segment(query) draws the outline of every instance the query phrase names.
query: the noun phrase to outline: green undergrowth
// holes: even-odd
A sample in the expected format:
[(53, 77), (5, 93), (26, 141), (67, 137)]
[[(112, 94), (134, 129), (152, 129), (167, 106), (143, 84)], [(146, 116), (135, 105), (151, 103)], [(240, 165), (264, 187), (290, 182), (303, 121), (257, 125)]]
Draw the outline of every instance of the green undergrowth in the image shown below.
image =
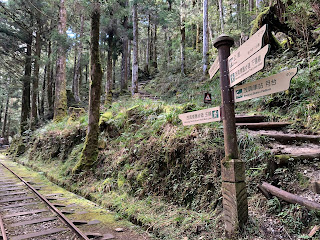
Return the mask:
[[(26, 154), (19, 158), (19, 161), (45, 172), (48, 178), (69, 189), (118, 212), (118, 218), (127, 218), (151, 231), (162, 239), (179, 239), (184, 236), (194, 239), (201, 237), (205, 239), (216, 239), (223, 238), (222, 206), (220, 161), (224, 156), (222, 123), (213, 123), (183, 127), (177, 115), (182, 113), (203, 108), (192, 103), (184, 104), (168, 104), (146, 100), (127, 100), (123, 98), (113, 104), (105, 113), (101, 114), (100, 124), (99, 151), (98, 160), (90, 171), (74, 175), (72, 169), (78, 160), (82, 150), (85, 136), (85, 124), (78, 120), (72, 124), (67, 118), (55, 128), (56, 123), (52, 123), (37, 131)], [(262, 147), (260, 140), (249, 135), (244, 131), (238, 131), (241, 159), (246, 160), (248, 189), (249, 196), (255, 194), (257, 185), (264, 176), (267, 159), (271, 154)], [(253, 223), (247, 227), (245, 231), (258, 226)], [(247, 239), (247, 234), (240, 235), (238, 239)], [(79, 119), (87, 119), (83, 116)]]
[[(291, 81), (290, 88), (286, 91), (269, 95), (235, 104), (237, 114), (263, 114), (269, 117), (269, 121), (289, 121), (293, 122), (292, 129), (296, 131), (307, 131), (306, 129), (316, 132), (320, 132), (320, 116), (319, 112), (320, 108), (320, 84), (319, 80), (320, 76), (320, 52), (315, 48), (312, 47), (308, 55), (303, 49), (295, 48), (289, 50), (281, 49), (277, 52), (269, 53), (266, 60), (265, 68), (261, 71), (248, 78), (243, 83), (254, 81), (280, 72), (286, 70), (297, 67), (299, 71)], [(160, 73), (145, 87), (148, 91), (163, 98), (172, 103), (184, 103), (188, 102), (194, 104), (199, 107), (204, 107), (203, 99), (204, 93), (208, 92), (212, 94), (212, 104), (205, 107), (221, 105), (221, 98), (219, 72), (211, 79), (202, 76), (200, 72), (191, 73), (186, 76), (182, 76), (168, 71), (166, 74)]]

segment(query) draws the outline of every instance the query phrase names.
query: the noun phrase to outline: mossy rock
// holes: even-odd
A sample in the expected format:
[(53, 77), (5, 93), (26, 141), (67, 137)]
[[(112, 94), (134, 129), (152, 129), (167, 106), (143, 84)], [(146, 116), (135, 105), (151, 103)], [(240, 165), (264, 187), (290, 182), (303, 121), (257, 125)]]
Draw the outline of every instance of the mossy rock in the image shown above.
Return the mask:
[(27, 149), (25, 145), (23, 144), (19, 144), (18, 146), (17, 144), (16, 155), (17, 157), (20, 156), (25, 153)]

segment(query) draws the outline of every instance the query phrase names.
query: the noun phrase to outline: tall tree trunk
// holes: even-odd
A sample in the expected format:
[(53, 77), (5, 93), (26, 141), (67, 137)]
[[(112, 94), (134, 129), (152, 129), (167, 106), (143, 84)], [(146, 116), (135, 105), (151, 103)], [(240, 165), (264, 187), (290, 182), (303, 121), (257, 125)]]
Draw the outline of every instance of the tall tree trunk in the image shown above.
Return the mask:
[[(64, 46), (63, 46), (61, 42), (58, 50), (57, 69), (57, 73), (55, 85), (55, 91), (54, 114), (54, 119), (55, 121), (59, 121), (64, 118), (67, 114), (67, 105), (66, 82), (66, 71), (65, 73), (66, 65), (66, 50)], [(64, 0), (60, 0), (60, 9), (58, 29), (59, 33), (61, 37), (66, 37), (66, 27), (67, 15), (64, 3), (66, 1)]]
[[(120, 90), (121, 92), (125, 92), (123, 91), (127, 90), (128, 74), (128, 36), (125, 32), (122, 45), (122, 54), (121, 71)], [(128, 15), (125, 15), (123, 19), (123, 28), (126, 30), (128, 30)], [(127, 8), (128, 6), (128, 0), (125, 0), (124, 3), (124, 8)]]
[(84, 29), (84, 16), (85, 15), (81, 14), (81, 17), (80, 22), (81, 20), (80, 29), (80, 33), (78, 49), (77, 59), (73, 81), (73, 94), (76, 101), (76, 102), (80, 102), (80, 90), (79, 90), (81, 70), (81, 62), (83, 47), (82, 41)]
[(44, 120), (44, 103), (45, 95), (46, 85), (47, 69), (47, 65), (46, 65), (44, 70), (44, 74), (42, 86), (41, 98), (39, 110), (39, 114), (42, 120), (43, 118)]
[(137, 8), (137, 4), (138, 3), (134, 2), (132, 11), (133, 17), (133, 53), (132, 72), (132, 88), (131, 90), (132, 96), (136, 93), (138, 93), (138, 21)]
[(98, 155), (98, 147), (99, 129), (100, 107), (100, 100), (102, 80), (102, 72), (99, 53), (99, 36), (100, 14), (100, 5), (98, 0), (93, 3), (93, 9), (91, 17), (91, 75), (90, 73), (91, 79), (89, 99), (89, 117), (87, 133), (84, 147), (82, 151), (81, 156), (79, 160), (73, 170), (74, 173), (89, 169), (94, 164), (97, 159)]
[(2, 126), (2, 119), (3, 107), (3, 103), (1, 99), (0, 104), (0, 126)]
[(112, 90), (115, 90), (116, 84), (116, 58), (113, 58), (112, 61), (113, 66), (112, 71), (113, 69), (112, 80), (113, 84), (112, 85)]
[(125, 39), (123, 43), (122, 50), (122, 55), (121, 72), (121, 81), (120, 86), (121, 92), (125, 91), (127, 89), (128, 73), (128, 39)]
[(3, 124), (2, 127), (2, 138), (3, 136), (6, 140), (7, 138), (6, 131), (7, 125), (8, 115), (9, 101), (9, 97), (10, 93), (9, 92), (9, 88), (6, 89), (8, 89), (6, 101), (5, 111)]
[(214, 44), (213, 46), (214, 41), (212, 27), (209, 21), (208, 20), (208, 24), (209, 38), (210, 42), (209, 46), (211, 43), (211, 48), (214, 49)]
[(153, 44), (154, 42), (153, 53), (153, 62), (152, 60), (153, 66), (156, 70), (158, 65), (157, 62), (157, 23), (155, 23), (154, 26), (154, 39)]
[(53, 116), (54, 105), (53, 94), (53, 85), (54, 87), (53, 80), (53, 69), (51, 57), (52, 52), (51, 47), (51, 41), (49, 41), (48, 48), (48, 54), (47, 73), (47, 96), (48, 106), (48, 110), (50, 117), (51, 120)]
[(208, 56), (209, 45), (208, 32), (208, 0), (204, 0), (203, 3), (203, 57), (202, 61), (203, 65), (203, 75), (206, 75), (208, 71), (208, 65), (209, 61)]
[(181, 37), (180, 42), (181, 64), (181, 74), (184, 75), (186, 74), (185, 65), (185, 29), (185, 5), (184, 0), (180, 0), (180, 33)]
[(21, 115), (20, 130), (22, 134), (25, 131), (29, 128), (29, 124), (28, 123), (30, 116), (30, 90), (31, 78), (31, 74), (32, 66), (31, 61), (32, 48), (31, 50), (32, 42), (32, 34), (29, 34), (26, 43), (27, 47), (25, 63), (25, 70), (23, 80), (22, 98), (21, 109)]
[(150, 67), (150, 59), (151, 39), (150, 34), (151, 28), (150, 30), (151, 24), (151, 17), (149, 13), (148, 18), (148, 23), (147, 34), (147, 38), (146, 55), (146, 65), (145, 70), (148, 74), (149, 73)]
[(31, 114), (31, 129), (35, 129), (38, 123), (38, 108), (37, 103), (39, 91), (39, 72), (40, 66), (39, 61), (40, 63), (41, 49), (41, 45), (42, 47), (41, 40), (41, 23), (40, 19), (37, 19), (37, 23), (38, 27), (36, 34), (35, 51), (34, 70), (33, 82), (32, 87), (32, 95)]
[(200, 38), (201, 28), (199, 23), (197, 23), (196, 28), (196, 51), (200, 53), (200, 45), (201, 41)]
[(224, 33), (224, 24), (223, 9), (223, 0), (218, 0), (219, 6), (220, 20), (221, 32)]
[(112, 101), (112, 91), (113, 87), (112, 74), (113, 72), (112, 67), (113, 69), (112, 60), (113, 41), (113, 33), (112, 31), (108, 33), (109, 37), (108, 38), (108, 44), (107, 63), (107, 77), (105, 89), (105, 94), (106, 98), (105, 100), (105, 104), (110, 104)]

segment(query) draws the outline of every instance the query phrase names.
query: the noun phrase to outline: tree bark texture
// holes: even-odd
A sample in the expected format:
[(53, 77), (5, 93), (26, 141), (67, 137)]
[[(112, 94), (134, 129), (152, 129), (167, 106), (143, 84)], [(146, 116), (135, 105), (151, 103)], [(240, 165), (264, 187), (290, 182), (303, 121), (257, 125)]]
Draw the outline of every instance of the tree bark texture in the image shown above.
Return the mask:
[(149, 13), (148, 18), (148, 23), (147, 34), (147, 38), (146, 55), (146, 63), (145, 70), (148, 74), (149, 73), (150, 67), (150, 43), (151, 41), (150, 34), (151, 28), (150, 30), (151, 22), (151, 17)]
[(44, 117), (44, 104), (45, 96), (46, 84), (47, 70), (47, 66), (45, 66), (44, 71), (44, 73), (42, 85), (41, 97), (39, 109), (39, 115), (42, 120)]
[(73, 80), (73, 94), (76, 101), (76, 102), (80, 102), (80, 90), (79, 92), (80, 87), (81, 63), (82, 54), (83, 48), (82, 40), (83, 36), (84, 26), (84, 16), (85, 15), (81, 14), (80, 21), (81, 21), (80, 26), (80, 32), (78, 49), (76, 65), (75, 66), (75, 72)]
[(6, 101), (6, 105), (5, 107), (4, 118), (2, 128), (2, 137), (5, 137), (3, 138), (7, 139), (6, 131), (7, 127), (8, 113), (9, 105), (9, 97), (10, 95), (8, 90)]
[(181, 74), (184, 75), (186, 74), (185, 65), (185, 37), (186, 39), (185, 30), (185, 8), (184, 10), (185, 6), (184, 0), (180, 0), (180, 50), (181, 58), (180, 56), (181, 66)]
[[(66, 55), (65, 46), (61, 42), (58, 50), (57, 69), (57, 73), (55, 85), (55, 90), (54, 113), (54, 119), (55, 121), (59, 121), (64, 118), (67, 114), (67, 105), (66, 82)], [(64, 3), (65, 1), (64, 0), (60, 0), (60, 9), (58, 29), (60, 36), (65, 37), (66, 37), (66, 27), (67, 15)]]
[(32, 47), (32, 34), (29, 34), (26, 42), (27, 46), (26, 56), (25, 63), (25, 70), (23, 80), (22, 98), (21, 109), (21, 115), (20, 130), (22, 134), (25, 131), (29, 128), (29, 124), (28, 124), (30, 117), (30, 92), (31, 88), (30, 87), (31, 83), (32, 59), (31, 61)]
[(203, 65), (203, 75), (206, 75), (208, 72), (209, 57), (208, 54), (209, 47), (208, 30), (208, 0), (203, 0), (203, 57), (202, 61)]
[(80, 159), (73, 170), (73, 172), (77, 173), (83, 170), (88, 169), (94, 164), (98, 156), (98, 147), (99, 129), (100, 107), (100, 100), (102, 80), (102, 72), (100, 59), (99, 52), (99, 36), (100, 14), (100, 5), (98, 0), (93, 3), (93, 9), (91, 17), (91, 50), (90, 48), (91, 56), (91, 71), (90, 75), (91, 79), (89, 99), (89, 117), (87, 133), (85, 143)]
[(154, 26), (154, 37), (153, 46), (154, 44), (153, 51), (153, 59), (152, 64), (155, 69), (157, 69), (158, 64), (157, 63), (157, 23), (155, 23)]
[(108, 43), (107, 63), (107, 76), (105, 90), (105, 94), (106, 98), (105, 100), (105, 104), (108, 104), (112, 102), (112, 96), (113, 82), (112, 78), (113, 68), (112, 59), (113, 41), (113, 32), (109, 32)]
[(33, 129), (37, 126), (38, 122), (38, 108), (37, 103), (39, 91), (39, 73), (40, 65), (39, 63), (41, 55), (41, 24), (40, 19), (37, 19), (37, 23), (38, 27), (36, 34), (35, 51), (34, 70), (33, 82), (32, 87), (32, 95), (31, 114), (31, 129)]
[(53, 98), (53, 71), (51, 57), (52, 50), (51, 49), (51, 41), (49, 41), (48, 48), (48, 55), (47, 72), (47, 77), (46, 75), (47, 81), (47, 92), (48, 110), (49, 114), (47, 115), (53, 116), (54, 103)]
[(138, 93), (138, 22), (137, 7), (137, 3), (135, 3), (134, 2), (132, 11), (133, 17), (133, 51), (132, 74), (132, 88), (131, 90), (132, 96), (136, 93)]

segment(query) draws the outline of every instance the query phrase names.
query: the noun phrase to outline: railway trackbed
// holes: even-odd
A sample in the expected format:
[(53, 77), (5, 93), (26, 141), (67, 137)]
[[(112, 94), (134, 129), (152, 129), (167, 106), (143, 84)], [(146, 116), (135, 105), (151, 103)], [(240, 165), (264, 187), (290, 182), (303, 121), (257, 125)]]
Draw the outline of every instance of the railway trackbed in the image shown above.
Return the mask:
[(50, 203), (48, 199), (40, 194), (33, 186), (15, 173), (2, 163), (0, 163), (0, 219), (1, 235), (0, 239), (7, 240), (39, 239), (43, 240), (47, 239), (84, 240), (89, 240), (89, 238), (74, 225), (54, 204)]

